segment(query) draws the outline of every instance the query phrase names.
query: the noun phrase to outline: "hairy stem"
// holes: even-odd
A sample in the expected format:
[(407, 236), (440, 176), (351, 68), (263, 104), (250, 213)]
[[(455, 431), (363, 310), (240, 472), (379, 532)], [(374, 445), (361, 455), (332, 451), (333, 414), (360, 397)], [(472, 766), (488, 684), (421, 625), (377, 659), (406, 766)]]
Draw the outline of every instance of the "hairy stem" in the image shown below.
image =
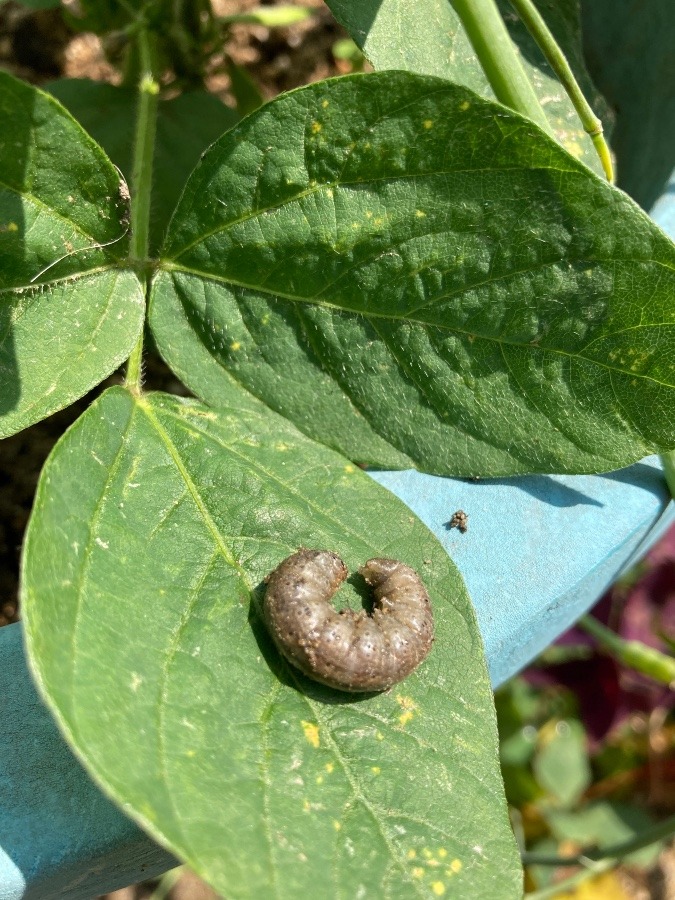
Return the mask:
[(531, 0), (510, 0), (519, 17), (541, 50), (569, 97), (582, 123), (584, 129), (591, 138), (608, 181), (613, 182), (614, 176), (611, 155), (603, 133), (602, 121), (596, 116), (581, 89), (565, 56), (543, 18)]
[(551, 134), (551, 128), (540, 104), (531, 82), (525, 71), (494, 0), (451, 0), (497, 99), (503, 104), (528, 117), (547, 133)]
[[(151, 36), (145, 28), (139, 28), (137, 36), (140, 65), (138, 88), (138, 102), (134, 140), (131, 194), (131, 231), (130, 261), (137, 269), (144, 268), (148, 258), (150, 209), (151, 203), (152, 173), (159, 92), (159, 86), (154, 76)], [(126, 386), (136, 392), (141, 392), (143, 337), (142, 333), (127, 362)]]

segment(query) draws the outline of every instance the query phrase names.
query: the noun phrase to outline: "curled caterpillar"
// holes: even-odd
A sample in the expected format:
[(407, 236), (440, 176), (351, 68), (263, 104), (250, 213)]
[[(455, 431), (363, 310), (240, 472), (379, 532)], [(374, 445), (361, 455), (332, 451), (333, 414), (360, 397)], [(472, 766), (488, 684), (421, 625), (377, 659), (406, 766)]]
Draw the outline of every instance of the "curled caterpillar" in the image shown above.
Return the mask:
[(339, 555), (329, 551), (302, 549), (283, 561), (268, 577), (264, 605), (264, 618), (276, 646), (286, 659), (310, 677), (331, 687), (350, 692), (373, 692), (385, 690), (408, 676), (429, 653), (434, 639), (433, 617), (429, 597), (421, 580), (413, 569), (396, 560), (379, 558), (369, 560), (359, 571), (374, 592), (374, 608), (371, 615), (346, 608), (338, 612), (330, 605), (330, 600), (349, 573)]

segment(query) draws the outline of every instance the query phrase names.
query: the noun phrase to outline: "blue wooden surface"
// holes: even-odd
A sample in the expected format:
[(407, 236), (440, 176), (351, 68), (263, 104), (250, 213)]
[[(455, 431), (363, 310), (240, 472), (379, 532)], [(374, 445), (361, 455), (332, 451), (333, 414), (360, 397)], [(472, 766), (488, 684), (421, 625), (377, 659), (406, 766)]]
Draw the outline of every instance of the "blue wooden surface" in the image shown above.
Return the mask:
[[(520, 668), (589, 608), (617, 575), (652, 543), (675, 517), (656, 459), (651, 459), (608, 475), (563, 477), (540, 476), (473, 482), (402, 472), (377, 473), (372, 476), (402, 498), (436, 534), (460, 568), (474, 602), (486, 649), (493, 684), (497, 685)], [(24, 661), (20, 624), (0, 629), (0, 696), (3, 700), (0, 727), (0, 900), (49, 900), (56, 897), (83, 900), (171, 868), (175, 861), (145, 836), (97, 790), (68, 749), (35, 692)], [(654, 217), (671, 235), (675, 235), (675, 178), (654, 211)], [(453, 512), (461, 507), (469, 516), (469, 531), (464, 535), (444, 527)]]

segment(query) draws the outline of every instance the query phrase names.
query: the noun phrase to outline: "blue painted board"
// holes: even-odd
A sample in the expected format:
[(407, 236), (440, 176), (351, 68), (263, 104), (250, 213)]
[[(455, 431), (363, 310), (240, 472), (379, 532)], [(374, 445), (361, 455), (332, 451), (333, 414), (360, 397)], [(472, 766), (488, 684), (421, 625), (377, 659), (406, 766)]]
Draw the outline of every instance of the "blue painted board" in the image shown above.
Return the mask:
[(0, 726), (0, 900), (52, 900), (56, 898), (87, 900), (104, 891), (116, 889), (163, 872), (176, 864), (173, 858), (149, 839), (104, 796), (89, 778), (66, 744), (35, 690), (24, 659), (21, 625), (17, 624), (0, 628), (0, 696), (2, 700)]

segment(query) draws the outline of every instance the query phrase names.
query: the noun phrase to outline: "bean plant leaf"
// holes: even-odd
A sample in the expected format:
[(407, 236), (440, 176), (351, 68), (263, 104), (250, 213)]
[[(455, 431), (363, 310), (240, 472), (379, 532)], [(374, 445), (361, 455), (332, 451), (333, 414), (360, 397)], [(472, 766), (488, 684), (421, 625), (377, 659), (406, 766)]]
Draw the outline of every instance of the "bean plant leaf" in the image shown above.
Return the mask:
[[(289, 423), (257, 404), (245, 402), (216, 412), (196, 402), (159, 394), (135, 398), (121, 387), (107, 390), (58, 443), (42, 474), (25, 545), (22, 591), (28, 650), (35, 675), (68, 740), (95, 779), (139, 823), (229, 898), (306, 896), (320, 887), (321, 897), (521, 897), (519, 862), (509, 825), (497, 761), (495, 719), (477, 624), (461, 577), (442, 547), (409, 509), (344, 458), (305, 438)], [(400, 558), (422, 573), (434, 606), (437, 638), (428, 660), (400, 686), (377, 696), (348, 695), (317, 685), (283, 662), (265, 631), (260, 614), (265, 575), (300, 546), (329, 548), (341, 554), (352, 571), (373, 555)], [(362, 603), (349, 584), (341, 599)]]
[(215, 406), (232, 401), (244, 389), (295, 422), (302, 431), (360, 462), (383, 466), (410, 464), (441, 475), (501, 475), (528, 472), (593, 472), (624, 466), (652, 452), (674, 446), (675, 247), (631, 200), (596, 176), (525, 119), (466, 90), (434, 78), (389, 72), (335, 79), (283, 95), (243, 121), (211, 148), (189, 181), (170, 226), (151, 300), (150, 321), (158, 346), (168, 363), (200, 397)]
[(0, 348), (0, 436), (11, 434), (71, 403), (107, 376), (128, 356), (140, 332), (144, 316), (144, 295), (136, 274), (119, 266), (128, 249), (126, 186), (105, 154), (53, 98), (0, 72)]
[(675, 40), (675, 19), (672, 0), (652, 0), (648, 4), (617, 3), (613, 0), (593, 0), (582, 5), (584, 41), (589, 67), (597, 84), (616, 113), (616, 127), (612, 136), (612, 147), (617, 157), (618, 184), (646, 209), (650, 209), (661, 194), (675, 166), (675, 57), (672, 51)]
[[(495, 96), (450, 0), (358, 0), (325, 0), (335, 17), (349, 32), (359, 47), (377, 70), (402, 70), (425, 75), (435, 75), (466, 87), (493, 101)], [(500, 0), (499, 5), (510, 34), (520, 52), (525, 71), (530, 78), (557, 139), (574, 156), (602, 175), (602, 168), (590, 138), (586, 135), (574, 107), (535, 42), (521, 22), (508, 0)], [(579, 0), (536, 0), (537, 7), (566, 56), (584, 92), (607, 129), (611, 128), (612, 114), (587, 73), (582, 51)]]
[[(170, 99), (160, 101), (157, 116), (150, 222), (150, 254), (157, 254), (165, 230), (188, 176), (206, 148), (239, 120), (239, 115), (205, 90), (194, 90)], [(97, 142), (103, 147), (110, 158), (120, 169), (127, 180), (131, 180), (133, 138), (137, 101), (137, 91), (85, 79), (64, 79), (49, 84), (49, 90), (71, 113)]]

